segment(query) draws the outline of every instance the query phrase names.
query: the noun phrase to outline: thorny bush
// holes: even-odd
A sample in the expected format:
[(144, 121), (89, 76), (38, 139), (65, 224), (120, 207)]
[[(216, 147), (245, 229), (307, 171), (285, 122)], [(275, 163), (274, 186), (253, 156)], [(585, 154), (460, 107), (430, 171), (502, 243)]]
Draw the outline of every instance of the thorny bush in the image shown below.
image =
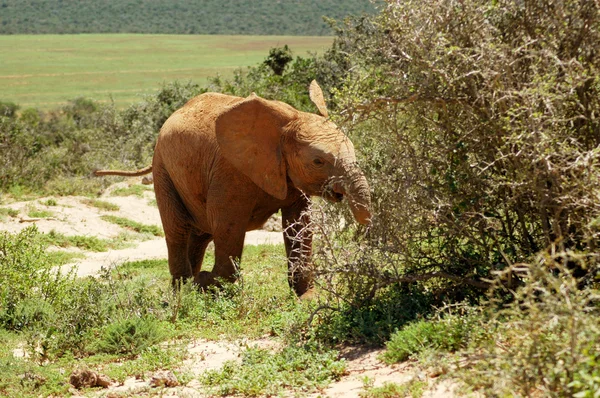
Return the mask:
[[(335, 101), (341, 110), (338, 123), (346, 128), (362, 154), (361, 165), (372, 186), (374, 223), (366, 232), (352, 229), (347, 210), (327, 209), (328, 217), (315, 228), (323, 244), (315, 250), (322, 286), (337, 297), (322, 307), (362, 309), (401, 285), (410, 291), (416, 287), (420, 294), (416, 300), (477, 300), (488, 287), (493, 274), (517, 263), (532, 261), (536, 254), (553, 244), (559, 251), (596, 252), (599, 238), (600, 138), (600, 20), (598, 1), (498, 0), (389, 1), (379, 16), (354, 20), (338, 26), (338, 41), (344, 40), (352, 62), (344, 86), (335, 91)], [(569, 263), (582, 285), (592, 283), (599, 266), (594, 255), (583, 266)], [(505, 283), (522, 283), (517, 275), (506, 275)], [(340, 225), (350, 226), (337, 234)]]

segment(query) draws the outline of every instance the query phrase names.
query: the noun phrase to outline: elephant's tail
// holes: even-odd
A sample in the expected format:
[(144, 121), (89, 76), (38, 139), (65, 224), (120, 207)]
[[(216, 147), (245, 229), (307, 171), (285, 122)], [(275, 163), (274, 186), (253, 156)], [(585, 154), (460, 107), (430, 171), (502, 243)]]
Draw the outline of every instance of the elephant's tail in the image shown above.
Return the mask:
[(135, 171), (113, 170), (98, 170), (94, 171), (94, 175), (99, 176), (109, 175), (126, 176), (132, 177), (146, 175), (152, 172), (152, 164), (142, 169)]

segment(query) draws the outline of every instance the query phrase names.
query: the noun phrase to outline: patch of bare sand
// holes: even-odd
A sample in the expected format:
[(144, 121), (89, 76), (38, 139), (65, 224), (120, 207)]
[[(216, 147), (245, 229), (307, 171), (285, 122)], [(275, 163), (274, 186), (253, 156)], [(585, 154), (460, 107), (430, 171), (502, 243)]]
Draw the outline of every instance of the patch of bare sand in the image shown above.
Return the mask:
[(416, 379), (427, 383), (429, 387), (422, 397), (433, 398), (454, 397), (458, 387), (456, 383), (449, 380), (442, 380), (438, 382), (425, 374), (412, 363), (408, 362), (392, 365), (388, 365), (378, 359), (379, 355), (385, 350), (381, 349), (373, 349), (360, 347), (349, 347), (343, 350), (340, 356), (346, 360), (348, 374), (344, 376), (338, 381), (333, 383), (321, 392), (310, 395), (311, 398), (325, 397), (332, 398), (359, 398), (365, 387), (365, 380), (370, 380), (373, 387), (379, 387), (387, 383), (404, 384)]
[[(109, 214), (113, 212), (104, 212), (96, 208), (82, 203), (88, 198), (74, 196), (70, 197), (51, 198), (57, 203), (52, 206), (45, 204), (49, 198), (43, 198), (32, 201), (12, 203), (4, 206), (18, 211), (19, 215), (15, 217), (7, 217), (0, 225), (0, 229), (13, 233), (21, 231), (34, 223), (40, 232), (47, 233), (53, 230), (66, 235), (75, 235), (94, 236), (105, 239), (115, 237), (122, 231), (121, 227), (101, 219), (101, 214)], [(27, 214), (34, 209), (41, 210), (53, 213), (49, 218), (41, 218), (31, 217)]]
[[(159, 395), (163, 397), (210, 397), (198, 379), (206, 371), (219, 369), (228, 361), (240, 362), (242, 350), (251, 347), (257, 347), (273, 350), (281, 349), (281, 344), (269, 339), (243, 340), (235, 342), (196, 340), (186, 346), (188, 357), (178, 370), (193, 377), (187, 384), (170, 387), (152, 387), (157, 378), (164, 377), (164, 370), (137, 377), (128, 378), (121, 384), (113, 383), (108, 389), (100, 391), (98, 395), (105, 396), (152, 396)], [(341, 351), (341, 356), (347, 363), (347, 374), (321, 391), (308, 395), (309, 398), (359, 398), (364, 389), (366, 378), (370, 379), (375, 388), (387, 383), (404, 384), (416, 379), (425, 382), (429, 386), (422, 397), (427, 398), (443, 398), (457, 396), (458, 383), (448, 380), (437, 380), (428, 377), (411, 362), (389, 366), (378, 360), (381, 349), (366, 349), (362, 347), (349, 347)], [(291, 391), (287, 396), (296, 396)]]

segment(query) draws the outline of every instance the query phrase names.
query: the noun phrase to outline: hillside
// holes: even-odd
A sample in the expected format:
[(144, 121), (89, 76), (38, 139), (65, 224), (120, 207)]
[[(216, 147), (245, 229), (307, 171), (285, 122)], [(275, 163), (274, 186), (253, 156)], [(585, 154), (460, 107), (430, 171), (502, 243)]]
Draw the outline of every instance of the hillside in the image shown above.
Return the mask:
[(368, 0), (308, 0), (304, 1), (256, 0), (249, 2), (242, 2), (234, 0), (120, 0), (104, 1), (82, 0), (0, 0), (0, 34), (54, 34), (77, 33), (152, 33), (175, 34), (219, 34), (254, 35), (332, 35), (331, 30), (323, 20), (323, 16), (339, 19), (352, 14), (373, 13), (376, 7)]

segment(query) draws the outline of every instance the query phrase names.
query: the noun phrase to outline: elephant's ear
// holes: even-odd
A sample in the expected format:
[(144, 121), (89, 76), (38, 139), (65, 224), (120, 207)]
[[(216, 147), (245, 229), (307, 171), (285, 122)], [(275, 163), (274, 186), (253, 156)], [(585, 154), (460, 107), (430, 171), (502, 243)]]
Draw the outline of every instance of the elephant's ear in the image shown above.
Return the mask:
[(282, 103), (266, 100), (253, 94), (244, 100), (227, 109), (216, 118), (216, 138), (224, 157), (240, 171), (250, 178), (254, 183), (269, 194), (279, 199), (284, 199), (287, 195), (287, 181), (286, 166), (281, 147), (281, 135), (284, 126), (296, 116), (296, 111), (287, 105)]
[(316, 81), (317, 80), (313, 80), (310, 85), (309, 90), (309, 96), (311, 100), (317, 107), (321, 115), (327, 118), (328, 116), (328, 112), (327, 108), (322, 90)]

